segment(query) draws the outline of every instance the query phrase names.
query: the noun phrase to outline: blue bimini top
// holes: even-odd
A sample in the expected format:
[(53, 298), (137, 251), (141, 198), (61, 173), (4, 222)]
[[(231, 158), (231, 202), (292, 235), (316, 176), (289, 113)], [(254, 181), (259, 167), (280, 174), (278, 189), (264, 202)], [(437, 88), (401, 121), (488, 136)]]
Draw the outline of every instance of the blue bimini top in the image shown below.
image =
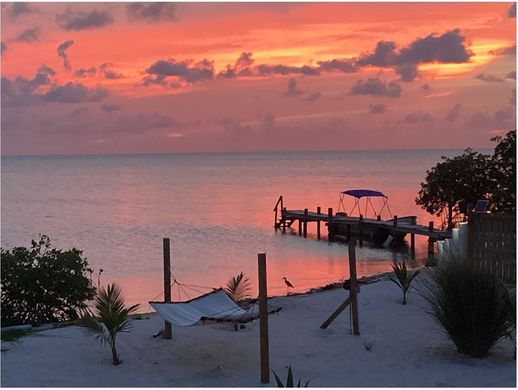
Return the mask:
[(367, 197), (381, 197), (388, 198), (383, 193), (378, 191), (365, 189), (358, 189), (354, 190), (350, 190), (344, 191), (341, 193), (344, 194), (358, 198)]

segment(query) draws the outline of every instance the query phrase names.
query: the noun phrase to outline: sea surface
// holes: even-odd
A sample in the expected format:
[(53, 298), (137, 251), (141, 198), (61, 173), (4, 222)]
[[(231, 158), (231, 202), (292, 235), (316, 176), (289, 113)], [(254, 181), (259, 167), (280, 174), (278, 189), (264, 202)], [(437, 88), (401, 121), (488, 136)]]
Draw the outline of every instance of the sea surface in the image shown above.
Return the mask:
[[(75, 247), (81, 250), (94, 270), (94, 282), (102, 267), (101, 284), (115, 281), (121, 285), (129, 303), (141, 303), (144, 311), (149, 310), (148, 300), (161, 299), (163, 288), (163, 263), (162, 238), (170, 237), (172, 249), (172, 274), (180, 283), (198, 286), (193, 289), (173, 287), (173, 299), (184, 300), (209, 291), (209, 287), (224, 286), (229, 279), (242, 271), (250, 278), (253, 295), (257, 294), (257, 254), (266, 251), (269, 295), (287, 294), (282, 277), (286, 276), (295, 287), (294, 291), (302, 291), (348, 277), (347, 245), (316, 240), (314, 223), (308, 226), (308, 239), (300, 238), (295, 230), (285, 235), (273, 229), (274, 218), (273, 207), (281, 194), (286, 208), (315, 210), (319, 205), (325, 213), (330, 206), (337, 210), (340, 190), (365, 188), (379, 190), (388, 195), (391, 212), (399, 216), (416, 215), (420, 224), (438, 220), (415, 205), (415, 199), (427, 171), (444, 156), (453, 156), (463, 152), (456, 150), (392, 151), (302, 152), (194, 154), (142, 154), (134, 155), (1, 157), (1, 244), (4, 249), (27, 245), (41, 233), (50, 236), (55, 246), (65, 249)], [(426, 255), (426, 241), (418, 237), (416, 262), (410, 260), (408, 246), (397, 250), (372, 248), (367, 244), (357, 250), (357, 269), (360, 276), (389, 271), (394, 260), (406, 260), (412, 265), (422, 264)], [(353, 198), (346, 201), (346, 212), (352, 208)]]

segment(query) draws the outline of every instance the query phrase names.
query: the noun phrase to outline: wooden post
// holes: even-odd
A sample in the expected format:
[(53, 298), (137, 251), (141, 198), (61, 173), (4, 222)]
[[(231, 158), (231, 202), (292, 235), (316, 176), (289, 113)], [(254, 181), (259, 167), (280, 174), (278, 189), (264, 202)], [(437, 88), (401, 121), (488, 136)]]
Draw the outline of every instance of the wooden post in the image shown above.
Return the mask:
[[(320, 240), (321, 238), (321, 222), (319, 219), (317, 222), (317, 239)], [(317, 214), (321, 214), (321, 208), (319, 205), (317, 208)]]
[(304, 213), (303, 230), (303, 237), (306, 238), (307, 238), (307, 229), (308, 209), (306, 209), (308, 208), (304, 209)]
[(412, 232), (410, 236), (410, 240), (411, 248), (410, 246), (411, 256), (412, 260), (415, 260), (415, 234), (413, 233)]
[(353, 240), (348, 243), (349, 257), (350, 279), (350, 293), (352, 313), (353, 331), (353, 335), (360, 335), (359, 326), (358, 312), (357, 295), (357, 286), (356, 263), (356, 256), (355, 252), (356, 240)]
[[(171, 290), (170, 253), (170, 238), (163, 238), (163, 249), (164, 271), (164, 302), (171, 302)], [(164, 333), (163, 337), (166, 339), (172, 339), (172, 323), (165, 321), (164, 328)]]
[(269, 346), (268, 323), (267, 294), (266, 254), (261, 252), (258, 256), (259, 302), (260, 337), (260, 361), (261, 383), (269, 383)]
[(363, 216), (364, 215), (360, 214), (359, 219), (359, 247), (362, 247), (363, 245), (363, 227), (362, 229), (363, 221)]
[(393, 222), (393, 226), (396, 227), (397, 225), (398, 220), (398, 216), (396, 215), (394, 215)]
[[(427, 265), (435, 265), (434, 252), (434, 240), (431, 235), (430, 235), (428, 239), (428, 254)], [(429, 221), (429, 232), (432, 233), (434, 229), (434, 225), (433, 221)]]
[(376, 219), (377, 221), (381, 221), (381, 215), (377, 215)]
[(286, 209), (284, 206), (282, 214), (282, 232), (285, 233), (286, 233)]
[(298, 235), (301, 236), (302, 236), (302, 221), (300, 218), (298, 221)]
[(276, 232), (278, 228), (278, 215), (277, 215), (278, 213), (277, 206), (274, 211), (275, 215), (274, 213), (274, 228)]
[(350, 242), (351, 238), (351, 225), (349, 224), (346, 225), (347, 235), (347, 241)]
[(334, 241), (334, 227), (332, 226), (333, 210), (332, 208), (328, 208), (328, 241), (330, 242)]

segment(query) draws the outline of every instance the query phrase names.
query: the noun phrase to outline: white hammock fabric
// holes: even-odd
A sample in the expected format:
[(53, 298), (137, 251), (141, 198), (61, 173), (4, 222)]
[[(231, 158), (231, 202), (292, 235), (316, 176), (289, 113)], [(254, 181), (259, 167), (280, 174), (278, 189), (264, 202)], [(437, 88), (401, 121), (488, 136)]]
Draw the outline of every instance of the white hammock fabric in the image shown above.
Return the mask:
[[(158, 302), (149, 302), (155, 311), (163, 318), (174, 325), (184, 327), (202, 324), (204, 320), (226, 321), (237, 323), (245, 323), (253, 320), (259, 318), (259, 309), (258, 305), (254, 305), (250, 308), (246, 310), (234, 303), (221, 288), (210, 293), (201, 296), (186, 302), (174, 302), (170, 303)], [(280, 308), (269, 309), (268, 313), (278, 312)]]

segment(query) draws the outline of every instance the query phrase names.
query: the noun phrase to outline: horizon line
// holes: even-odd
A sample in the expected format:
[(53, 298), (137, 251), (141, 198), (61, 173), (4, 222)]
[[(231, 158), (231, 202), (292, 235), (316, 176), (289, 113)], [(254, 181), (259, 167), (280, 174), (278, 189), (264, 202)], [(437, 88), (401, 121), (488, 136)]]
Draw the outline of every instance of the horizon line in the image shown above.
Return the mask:
[(344, 149), (322, 150), (269, 150), (247, 151), (208, 151), (186, 152), (124, 152), (102, 153), (82, 153), (72, 154), (54, 153), (46, 154), (10, 154), (0, 153), (0, 158), (7, 157), (77, 157), (110, 156), (127, 156), (150, 155), (196, 155), (205, 154), (209, 155), (224, 154), (264, 154), (273, 153), (277, 154), (282, 153), (326, 153), (349, 152), (361, 152), (390, 151), (394, 152), (411, 151), (462, 151), (468, 148), (479, 150), (489, 150), (495, 148), (487, 147), (482, 147), (468, 146), (463, 148), (459, 147), (431, 148), (423, 148), (377, 149)]

